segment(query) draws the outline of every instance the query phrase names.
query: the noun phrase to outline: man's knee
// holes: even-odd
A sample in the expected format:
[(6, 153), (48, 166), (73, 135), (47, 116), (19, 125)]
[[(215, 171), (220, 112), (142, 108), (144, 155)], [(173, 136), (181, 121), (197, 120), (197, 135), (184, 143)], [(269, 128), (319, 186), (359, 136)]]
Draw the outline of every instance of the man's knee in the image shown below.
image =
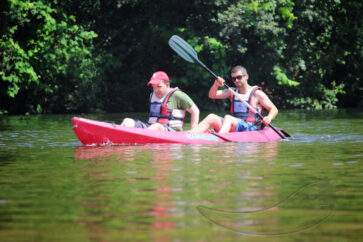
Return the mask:
[(135, 127), (135, 121), (133, 119), (129, 118), (126, 118), (122, 121), (121, 126), (130, 127)]
[(211, 113), (213, 114), (209, 114), (206, 119), (207, 120), (211, 123), (217, 121), (215, 120), (219, 119), (219, 116), (216, 116), (218, 115)]

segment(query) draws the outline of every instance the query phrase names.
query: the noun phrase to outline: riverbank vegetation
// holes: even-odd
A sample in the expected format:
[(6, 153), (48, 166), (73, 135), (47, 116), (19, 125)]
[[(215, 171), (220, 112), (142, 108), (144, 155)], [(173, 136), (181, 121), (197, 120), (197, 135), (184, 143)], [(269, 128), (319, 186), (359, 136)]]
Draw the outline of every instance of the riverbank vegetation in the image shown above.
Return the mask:
[(228, 80), (230, 68), (238, 63), (244, 65), (249, 72), (251, 84), (262, 86), (279, 108), (326, 109), (344, 107), (362, 107), (363, 31), (362, 20), (363, 2), (359, 0), (332, 0), (328, 1), (304, 0), (236, 0), (232, 1), (220, 0), (203, 1), (179, 0), (142, 1), (138, 0), (63, 0), (4, 0), (0, 7), (0, 114), (98, 112), (102, 111), (111, 112), (147, 111), (150, 89), (146, 84), (152, 73), (158, 70), (166, 70), (172, 81), (172, 86), (178, 86), (192, 97), (201, 110), (224, 110), (228, 104), (221, 101), (212, 101), (206, 96), (213, 81), (209, 75), (198, 66), (185, 62), (168, 47), (168, 39), (174, 34), (181, 36), (195, 48), (201, 60), (216, 73)]

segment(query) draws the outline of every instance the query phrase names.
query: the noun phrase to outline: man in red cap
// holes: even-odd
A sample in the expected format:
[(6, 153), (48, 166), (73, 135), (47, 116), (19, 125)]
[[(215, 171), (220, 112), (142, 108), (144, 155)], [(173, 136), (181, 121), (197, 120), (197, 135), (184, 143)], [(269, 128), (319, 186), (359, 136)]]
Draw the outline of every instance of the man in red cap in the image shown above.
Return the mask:
[(190, 129), (193, 129), (197, 127), (199, 120), (199, 109), (189, 96), (177, 88), (170, 88), (170, 81), (168, 75), (162, 71), (153, 73), (147, 85), (153, 87), (153, 92), (150, 97), (150, 106), (149, 119), (147, 123), (142, 121), (129, 118), (125, 118), (121, 124), (123, 126), (129, 127), (144, 128), (166, 131), (180, 131), (183, 129), (184, 119), (186, 111), (190, 113), (191, 117), (190, 122)]

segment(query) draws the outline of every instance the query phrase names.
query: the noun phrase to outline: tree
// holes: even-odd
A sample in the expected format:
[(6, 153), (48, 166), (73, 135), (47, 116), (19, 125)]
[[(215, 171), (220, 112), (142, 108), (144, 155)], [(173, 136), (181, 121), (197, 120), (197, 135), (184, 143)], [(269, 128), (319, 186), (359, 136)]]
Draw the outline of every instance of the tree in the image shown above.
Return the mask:
[(177, 33), (195, 48), (201, 60), (217, 74), (228, 79), (230, 68), (238, 63), (247, 66), (251, 84), (261, 85), (279, 108), (334, 108), (340, 106), (358, 106), (362, 95), (362, 21), (360, 15), (363, 8), (363, 2), (359, 0), (342, 1), (298, 0), (211, 0), (161, 0), (156, 2), (136, 0), (86, 0), (82, 1), (68, 0), (43, 0), (35, 2), (27, 0), (8, 0), (1, 5), (0, 22), (0, 79), (0, 112), (20, 113), (67, 112), (103, 110), (110, 112), (147, 111), (150, 88), (146, 84), (152, 73), (158, 70), (164, 70), (171, 76), (173, 86), (177, 86), (192, 96), (201, 110), (221, 110), (227, 107), (228, 103), (210, 100), (207, 95), (212, 80), (209, 74), (196, 65), (186, 63), (168, 47), (168, 38)]
[(1, 90), (0, 96), (1, 100), (0, 110), (7, 108), (10, 113), (21, 113), (30, 112), (34, 113), (55, 112), (69, 112), (77, 110), (88, 110), (84, 105), (88, 99), (93, 99), (96, 91), (92, 89), (94, 79), (97, 74), (96, 62), (92, 57), (93, 46), (92, 41), (97, 35), (91, 31), (85, 31), (82, 27), (75, 24), (75, 18), (59, 12), (40, 1), (36, 2), (17, 0), (9, 0), (0, 18), (6, 23), (1, 30), (0, 55), (1, 60), (0, 64)]
[(266, 89), (272, 90), (273, 100), (283, 107), (318, 108), (334, 108), (343, 101), (338, 99), (346, 93), (351, 94), (352, 101), (345, 102), (353, 105), (358, 103), (362, 92), (361, 81), (362, 58), (361, 54), (362, 44), (362, 22), (360, 16), (362, 9), (362, 1), (322, 1), (308, 0), (294, 1), (284, 0), (260, 1), (247, 0), (230, 2), (220, 1), (227, 5), (226, 10), (220, 13), (214, 21), (221, 25), (220, 39), (236, 53), (227, 53), (235, 63), (239, 59), (246, 60), (246, 66)]

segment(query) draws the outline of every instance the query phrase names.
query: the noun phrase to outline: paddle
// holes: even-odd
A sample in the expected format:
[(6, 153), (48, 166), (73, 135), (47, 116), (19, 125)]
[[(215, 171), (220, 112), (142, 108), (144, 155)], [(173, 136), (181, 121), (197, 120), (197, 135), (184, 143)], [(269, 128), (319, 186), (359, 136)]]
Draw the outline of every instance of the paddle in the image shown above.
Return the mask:
[[(181, 57), (185, 60), (191, 63), (196, 63), (198, 64), (204, 69), (208, 72), (216, 79), (217, 75), (213, 72), (204, 64), (198, 59), (198, 56), (195, 50), (184, 40), (180, 37), (176, 35), (173, 35), (169, 40), (169, 46)], [(230, 91), (251, 110), (258, 115), (261, 119), (262, 121), (263, 117), (260, 113), (244, 100), (231, 88), (225, 83), (224, 82), (224, 86)], [(278, 130), (270, 123), (269, 126), (283, 139), (288, 138), (284, 135)]]

